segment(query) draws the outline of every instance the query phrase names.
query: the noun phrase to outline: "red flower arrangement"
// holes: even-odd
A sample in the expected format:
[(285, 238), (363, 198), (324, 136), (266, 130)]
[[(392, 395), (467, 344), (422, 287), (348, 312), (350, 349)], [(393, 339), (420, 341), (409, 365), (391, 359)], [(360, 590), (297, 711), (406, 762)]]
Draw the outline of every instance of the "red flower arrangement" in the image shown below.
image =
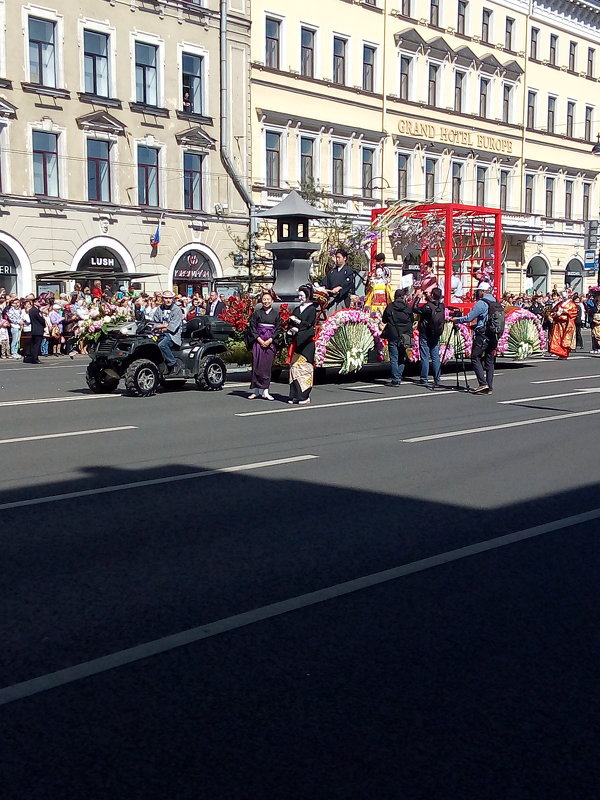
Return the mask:
[(281, 303), (279, 310), (279, 315), (282, 323), (285, 327), (291, 315), (291, 311), (289, 309), (289, 303)]
[(253, 310), (253, 306), (250, 298), (241, 298), (234, 296), (227, 298), (225, 311), (220, 314), (219, 318), (224, 321), (229, 323), (235, 331), (241, 333), (247, 328), (249, 320)]

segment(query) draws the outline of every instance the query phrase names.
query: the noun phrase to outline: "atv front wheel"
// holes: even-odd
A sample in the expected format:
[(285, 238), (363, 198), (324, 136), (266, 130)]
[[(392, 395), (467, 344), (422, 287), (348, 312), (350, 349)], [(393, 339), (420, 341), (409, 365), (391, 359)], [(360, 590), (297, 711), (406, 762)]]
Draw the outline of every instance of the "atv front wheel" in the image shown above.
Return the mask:
[(198, 368), (198, 373), (195, 377), (196, 386), (200, 389), (206, 391), (217, 391), (222, 389), (224, 385), (226, 377), (226, 366), (222, 359), (215, 355), (208, 355), (201, 359)]
[(88, 365), (86, 372), (86, 383), (91, 391), (98, 394), (112, 393), (118, 386), (119, 382), (119, 378), (107, 375), (104, 369), (97, 364), (93, 362)]
[(159, 374), (157, 366), (152, 361), (145, 359), (138, 359), (131, 363), (126, 372), (124, 378), (127, 391), (132, 395), (138, 397), (147, 397), (155, 394), (159, 385)]

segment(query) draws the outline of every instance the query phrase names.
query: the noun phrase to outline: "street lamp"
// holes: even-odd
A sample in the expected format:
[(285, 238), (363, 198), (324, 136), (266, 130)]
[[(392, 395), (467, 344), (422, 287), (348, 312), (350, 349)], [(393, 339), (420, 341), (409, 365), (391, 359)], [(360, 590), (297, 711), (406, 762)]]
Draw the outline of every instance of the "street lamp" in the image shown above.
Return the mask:
[(591, 153), (598, 156), (600, 155), (600, 132), (597, 136), (597, 141), (593, 146)]

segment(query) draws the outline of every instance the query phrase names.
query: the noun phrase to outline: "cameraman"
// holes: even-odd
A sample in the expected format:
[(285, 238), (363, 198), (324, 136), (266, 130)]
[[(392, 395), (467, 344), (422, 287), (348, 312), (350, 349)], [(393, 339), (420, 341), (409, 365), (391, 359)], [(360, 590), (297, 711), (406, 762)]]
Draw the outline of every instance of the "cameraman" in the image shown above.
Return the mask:
[(494, 353), (498, 344), (498, 339), (487, 332), (486, 324), (489, 312), (489, 303), (497, 303), (496, 299), (492, 293), (490, 283), (481, 282), (475, 292), (476, 302), (468, 315), (451, 319), (453, 323), (469, 323), (476, 319), (473, 334), (473, 341), (471, 355), (471, 363), (478, 382), (478, 387), (474, 389), (474, 393), (482, 393), (491, 394), (493, 390), (494, 366)]

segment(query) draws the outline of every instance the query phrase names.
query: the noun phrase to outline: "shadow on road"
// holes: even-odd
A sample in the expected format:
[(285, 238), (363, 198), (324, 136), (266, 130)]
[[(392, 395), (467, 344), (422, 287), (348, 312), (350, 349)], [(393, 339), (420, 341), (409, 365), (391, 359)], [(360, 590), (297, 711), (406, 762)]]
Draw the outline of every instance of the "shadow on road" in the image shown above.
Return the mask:
[[(594, 797), (599, 706), (597, 684), (599, 612), (596, 591), (598, 569), (597, 522), (443, 566), (263, 622), (12, 704), (3, 710), (3, 800), (89, 798), (180, 800), (382, 798), (547, 800)], [(370, 492), (313, 482), (306, 462), (299, 480), (246, 472), (141, 486), (120, 492), (76, 497), (1, 512), (2, 685), (7, 685), (195, 626), (489, 538), (595, 508), (599, 483), (509, 506), (503, 501), (501, 485), (480, 510), (413, 497)], [(79, 480), (36, 488), (36, 496), (63, 494), (200, 472), (180, 464), (150, 470), (89, 467)], [(32, 497), (26, 490), (0, 493), (2, 504)]]

